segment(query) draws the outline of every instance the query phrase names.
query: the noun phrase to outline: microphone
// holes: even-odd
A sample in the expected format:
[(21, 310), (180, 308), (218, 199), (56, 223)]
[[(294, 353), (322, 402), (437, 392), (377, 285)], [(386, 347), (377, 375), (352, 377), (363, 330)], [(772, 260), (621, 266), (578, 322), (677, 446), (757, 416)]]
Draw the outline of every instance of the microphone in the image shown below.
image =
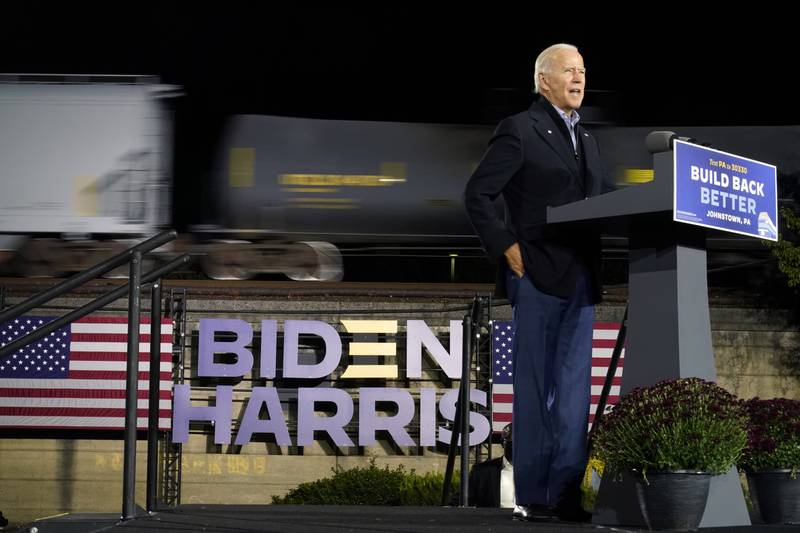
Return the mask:
[[(652, 154), (669, 151), (673, 149), (675, 139), (696, 144), (701, 144), (695, 138), (678, 136), (675, 132), (669, 131), (653, 131), (645, 138), (645, 148)], [(701, 145), (707, 146), (705, 143)]]

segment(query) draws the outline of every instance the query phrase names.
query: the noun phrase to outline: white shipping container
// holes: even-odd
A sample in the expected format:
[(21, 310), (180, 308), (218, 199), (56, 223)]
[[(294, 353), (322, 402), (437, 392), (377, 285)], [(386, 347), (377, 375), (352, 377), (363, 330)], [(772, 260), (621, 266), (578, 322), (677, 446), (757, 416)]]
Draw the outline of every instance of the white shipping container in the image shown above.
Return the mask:
[(169, 225), (171, 192), (171, 117), (163, 99), (174, 91), (172, 86), (144, 83), (74, 83), (67, 77), (65, 83), (0, 81), (0, 234), (122, 236), (147, 235)]

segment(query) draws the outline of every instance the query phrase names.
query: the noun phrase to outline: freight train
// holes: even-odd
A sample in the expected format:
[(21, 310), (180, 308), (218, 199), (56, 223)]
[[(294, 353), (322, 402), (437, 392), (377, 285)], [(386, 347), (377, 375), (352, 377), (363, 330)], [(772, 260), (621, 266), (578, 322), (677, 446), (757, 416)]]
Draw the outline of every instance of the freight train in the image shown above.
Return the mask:
[[(176, 246), (193, 252), (206, 276), (218, 279), (243, 279), (262, 274), (281, 274), (295, 280), (340, 280), (346, 273), (349, 261), (362, 256), (376, 264), (380, 257), (407, 258), (449, 265), (451, 278), (455, 264), (487, 264), (462, 206), (463, 185), (481, 158), (494, 127), (457, 125), (328, 120), (252, 115), (231, 115), (219, 139), (208, 181), (192, 184), (212, 192), (216, 220), (188, 220), (191, 233)], [(194, 195), (173, 187), (173, 120), (169, 101), (181, 91), (148, 77), (58, 78), (0, 75), (0, 245), (5, 274), (36, 276), (78, 271), (124, 247), (129, 242), (170, 226), (175, 205)], [(800, 173), (800, 161), (793, 149), (800, 140), (800, 127), (625, 128), (597, 125), (593, 128), (611, 172), (621, 187), (652, 179), (651, 158), (642, 141), (652, 129), (674, 129), (720, 149), (778, 165), (782, 198), (793, 196)], [(711, 247), (734, 253), (762, 248), (749, 239), (721, 237)], [(610, 253), (624, 254), (625, 240), (606, 235), (604, 248)], [(179, 250), (161, 249), (162, 257)]]

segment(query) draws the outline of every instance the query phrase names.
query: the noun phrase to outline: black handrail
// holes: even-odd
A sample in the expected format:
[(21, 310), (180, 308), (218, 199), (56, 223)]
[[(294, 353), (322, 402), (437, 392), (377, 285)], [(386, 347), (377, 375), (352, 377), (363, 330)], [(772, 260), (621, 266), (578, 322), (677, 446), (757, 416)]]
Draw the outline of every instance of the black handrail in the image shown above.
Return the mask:
[(146, 253), (164, 244), (173, 240), (177, 237), (177, 231), (171, 230), (160, 233), (149, 239), (140, 243), (135, 246), (91, 267), (85, 271), (77, 274), (50, 288), (18, 304), (0, 312), (0, 324), (17, 317), (30, 310), (48, 301), (112, 270), (130, 261), (136, 251)]
[[(0, 360), (23, 347), (44, 337), (50, 333), (95, 311), (124, 296), (129, 290), (129, 284), (117, 288), (80, 308), (58, 318), (0, 348)], [(190, 259), (190, 254), (184, 254), (174, 260), (142, 276), (141, 284), (147, 284), (161, 277), (182, 265), (188, 263)]]
[[(140, 300), (142, 252), (135, 250), (131, 259), (129, 279), (127, 341), (125, 423), (123, 441), (123, 521), (135, 517), (135, 468), (136, 458), (138, 375), (140, 344)], [(151, 367), (150, 376), (156, 372)]]
[(161, 280), (157, 279), (153, 284), (151, 290), (150, 352), (149, 362), (150, 368), (148, 398), (148, 432), (147, 455), (146, 500), (146, 510), (153, 513), (156, 509), (158, 473), (158, 432), (159, 422), (161, 346), (161, 297), (162, 293)]
[(475, 296), (470, 309), (470, 313), (464, 316), (462, 323), (462, 369), (459, 393), (455, 408), (455, 413), (442, 492), (441, 505), (445, 507), (448, 503), (452, 474), (454, 468), (456, 445), (460, 437), (460, 506), (464, 507), (468, 505), (469, 459), (469, 416), (470, 372), (472, 364), (472, 342), (480, 325), (482, 314), (482, 302), (479, 296)]
[(624, 314), (617, 337), (610, 361), (603, 387), (594, 416), (591, 429), (587, 438), (587, 457), (591, 458), (594, 433), (604, 415), (606, 405), (617, 369), (620, 356), (624, 346), (627, 332), (627, 328), (628, 306), (626, 306)]

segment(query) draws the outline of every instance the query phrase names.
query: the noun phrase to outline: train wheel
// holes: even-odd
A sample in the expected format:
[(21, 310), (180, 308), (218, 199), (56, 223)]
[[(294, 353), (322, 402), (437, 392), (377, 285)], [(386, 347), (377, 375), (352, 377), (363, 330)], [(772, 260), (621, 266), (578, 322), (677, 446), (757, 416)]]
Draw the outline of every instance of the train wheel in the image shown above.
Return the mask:
[(337, 247), (327, 242), (300, 242), (299, 245), (304, 246), (303, 261), (295, 268), (284, 272), (291, 279), (297, 281), (340, 281), (343, 277), (343, 263), (341, 254)]
[(63, 274), (65, 270), (64, 264), (66, 257), (62, 242), (58, 239), (45, 238), (41, 239), (30, 239), (23, 246), (16, 258), (17, 263), (16, 272), (25, 277), (57, 277)]
[(221, 241), (213, 244), (202, 261), (202, 270), (209, 278), (217, 280), (245, 280), (253, 277), (253, 271), (250, 266), (255, 258), (251, 257), (255, 253), (251, 250), (252, 244), (246, 241)]

